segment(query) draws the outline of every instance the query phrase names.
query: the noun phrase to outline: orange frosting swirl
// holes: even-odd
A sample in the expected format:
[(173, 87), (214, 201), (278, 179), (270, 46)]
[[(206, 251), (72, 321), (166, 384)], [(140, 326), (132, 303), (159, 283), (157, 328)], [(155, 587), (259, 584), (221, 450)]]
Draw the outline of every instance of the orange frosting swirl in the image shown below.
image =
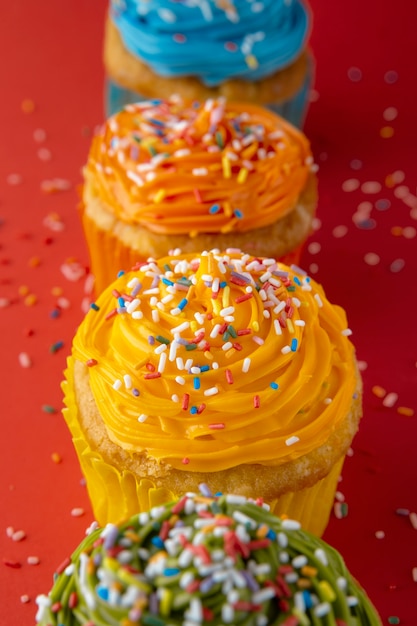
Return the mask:
[(137, 224), (159, 234), (241, 232), (271, 224), (283, 217), (294, 208), (314, 165), (308, 141), (302, 133), (275, 114), (259, 106), (210, 100), (204, 103), (186, 102), (177, 97), (164, 101), (150, 101), (129, 106), (109, 119), (93, 140), (84, 176), (94, 192), (120, 220), (130, 224)]
[(90, 386), (110, 439), (126, 450), (145, 453), (176, 468), (191, 471), (215, 471), (246, 463), (277, 465), (302, 456), (324, 443), (349, 412), (356, 387), (355, 357), (344, 310), (328, 302), (321, 287), (298, 268), (289, 268), (271, 259), (258, 259), (234, 250), (223, 253), (212, 251), (199, 256), (177, 254), (157, 261), (151, 260), (121, 277), (103, 293), (87, 314), (74, 339), (73, 352), (76, 359), (89, 364)]

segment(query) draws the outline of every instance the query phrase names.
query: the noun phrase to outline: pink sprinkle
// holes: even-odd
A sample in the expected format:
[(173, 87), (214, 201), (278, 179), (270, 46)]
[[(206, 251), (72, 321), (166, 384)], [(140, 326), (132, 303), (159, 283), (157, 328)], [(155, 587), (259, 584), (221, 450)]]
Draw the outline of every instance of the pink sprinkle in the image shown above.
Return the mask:
[(13, 527), (10, 526), (6, 528), (6, 534), (10, 539), (13, 536), (14, 532), (15, 532)]
[(40, 561), (39, 557), (35, 556), (28, 556), (27, 559), (27, 563), (30, 565), (35, 566), (39, 564), (40, 562)]
[(372, 194), (379, 193), (381, 190), (381, 185), (379, 182), (375, 181), (367, 181), (361, 185), (361, 191), (366, 194)]
[(397, 401), (398, 399), (398, 394), (394, 392), (390, 392), (392, 393), (387, 394), (383, 400), (382, 404), (386, 407), (393, 407)]
[(80, 517), (84, 515), (85, 513), (84, 509), (80, 507), (76, 507), (71, 510), (71, 516), (76, 517)]
[(200, 414), (205, 410), (206, 406), (203, 402), (198, 408), (197, 413), (198, 414)]
[(380, 260), (380, 258), (378, 254), (371, 252), (365, 254), (364, 259), (365, 263), (371, 266), (374, 266), (379, 264)]
[(412, 570), (412, 576), (413, 582), (417, 582), (417, 567), (413, 567)]
[(38, 143), (42, 143), (46, 138), (46, 134), (45, 130), (41, 129), (36, 129), (33, 134), (33, 136), (34, 140)]
[(362, 71), (357, 67), (350, 67), (348, 70), (348, 78), (353, 82), (359, 82), (362, 78)]
[(195, 198), (198, 203), (202, 203), (202, 198), (200, 193), (198, 189), (194, 188), (193, 191)]
[(342, 190), (346, 192), (350, 192), (354, 191), (359, 188), (360, 184), (359, 179), (355, 179), (351, 178), (353, 179), (348, 179), (343, 182), (342, 185)]
[(186, 36), (180, 33), (177, 33), (173, 35), (173, 40), (177, 43), (181, 43), (181, 44), (186, 42)]
[(226, 379), (228, 383), (229, 384), (233, 384), (234, 380), (233, 379), (232, 371), (231, 373), (230, 369), (226, 369), (225, 372)]
[(10, 174), (7, 178), (7, 183), (10, 185), (14, 186), (18, 185), (22, 183), (22, 179), (21, 175), (14, 173), (12, 174)]
[(0, 298), (0, 308), (5, 308), (9, 306), (10, 304), (10, 300), (7, 298)]
[(410, 512), (409, 517), (413, 529), (417, 530), (417, 513), (415, 512)]
[(231, 52), (235, 52), (238, 48), (237, 44), (236, 44), (233, 42), (227, 41), (229, 42), (225, 42), (224, 46), (227, 51)]
[(335, 238), (340, 238), (344, 237), (347, 233), (348, 232), (348, 228), (344, 225), (338, 225), (340, 226), (336, 226), (333, 230), (332, 233)]
[(188, 465), (190, 461), (189, 458), (185, 457), (186, 458), (183, 458), (181, 462), (183, 463), (181, 464)]
[(23, 530), (14, 531), (11, 537), (13, 541), (18, 542), (19, 542), (25, 539), (26, 538), (26, 534)]
[(311, 242), (308, 246), (308, 252), (313, 255), (318, 254), (321, 250), (321, 244), (318, 242)]
[(375, 536), (377, 539), (381, 539), (385, 538), (385, 532), (381, 530), (375, 532)]
[(30, 602), (30, 598), (29, 595), (25, 594), (24, 594), (20, 596), (20, 600), (22, 603), (26, 603)]
[(213, 430), (220, 430), (225, 428), (225, 424), (223, 423), (211, 423), (210, 425), (209, 423), (209, 428)]
[(24, 368), (29, 368), (32, 366), (32, 362), (29, 356), (26, 352), (21, 352), (18, 357), (19, 361), (19, 364)]
[(410, 226), (403, 228), (402, 234), (405, 238), (410, 239), (415, 238), (417, 233), (416, 229), (414, 227)]
[(388, 107), (384, 110), (383, 115), (383, 117), (385, 121), (392, 121), (396, 119), (398, 115), (398, 110), (394, 107)]
[(410, 192), (409, 187), (405, 185), (399, 185), (393, 192), (395, 197), (399, 199), (405, 198)]

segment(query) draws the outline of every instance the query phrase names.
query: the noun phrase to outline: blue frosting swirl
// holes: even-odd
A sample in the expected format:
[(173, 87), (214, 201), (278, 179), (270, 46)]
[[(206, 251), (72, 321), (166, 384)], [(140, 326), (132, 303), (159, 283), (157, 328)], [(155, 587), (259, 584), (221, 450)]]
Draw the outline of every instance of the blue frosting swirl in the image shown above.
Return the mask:
[(197, 76), (206, 86), (214, 86), (232, 78), (254, 81), (264, 78), (289, 65), (299, 56), (305, 45), (309, 29), (309, 14), (300, 0), (111, 0), (111, 16), (128, 51), (148, 64), (155, 73), (164, 77)]

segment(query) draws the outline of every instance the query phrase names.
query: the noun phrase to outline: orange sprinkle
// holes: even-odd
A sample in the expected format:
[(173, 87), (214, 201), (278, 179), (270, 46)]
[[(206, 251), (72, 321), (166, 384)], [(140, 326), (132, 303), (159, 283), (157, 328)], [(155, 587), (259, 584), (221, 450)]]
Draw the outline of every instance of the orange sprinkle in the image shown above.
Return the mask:
[(25, 286), (27, 285), (23, 285), (19, 287), (18, 291), (19, 295), (24, 296), (28, 295), (29, 293), (29, 287)]
[(34, 102), (30, 99), (24, 99), (21, 104), (21, 108), (24, 113), (30, 113), (34, 111), (35, 107), (35, 106)]
[(390, 231), (393, 236), (401, 236), (403, 232), (403, 228), (399, 226), (393, 226)]
[(311, 579), (305, 578), (299, 578), (296, 583), (298, 588), (303, 589), (307, 589), (311, 587), (312, 583), (311, 584)]
[(37, 298), (35, 294), (30, 294), (26, 296), (24, 300), (24, 304), (27, 306), (32, 306), (37, 303)]
[(372, 387), (372, 393), (379, 398), (383, 398), (386, 394), (386, 390), (380, 386), (376, 385)]
[(316, 576), (318, 571), (316, 567), (306, 565), (301, 568), (301, 573), (305, 576), (310, 578)]
[(405, 407), (401, 406), (397, 408), (397, 413), (404, 416), (408, 417), (412, 417), (414, 414), (414, 409), (413, 409), (410, 407)]
[(41, 261), (39, 257), (32, 257), (29, 261), (28, 263), (29, 267), (38, 267), (41, 263)]
[(380, 136), (383, 138), (390, 138), (394, 135), (394, 131), (393, 127), (389, 126), (385, 126), (381, 128), (380, 132)]
[(63, 293), (63, 289), (60, 287), (53, 287), (51, 290), (51, 294), (56, 297), (58, 297), (62, 295)]
[(51, 454), (51, 458), (54, 463), (58, 464), (62, 462), (62, 458), (60, 454), (56, 452), (55, 452)]

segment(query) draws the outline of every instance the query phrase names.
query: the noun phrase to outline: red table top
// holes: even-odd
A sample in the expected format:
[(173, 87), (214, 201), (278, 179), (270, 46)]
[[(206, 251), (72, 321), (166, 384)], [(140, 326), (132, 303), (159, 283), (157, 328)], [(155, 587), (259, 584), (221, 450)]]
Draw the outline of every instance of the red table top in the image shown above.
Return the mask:
[[(387, 625), (394, 616), (407, 626), (417, 625), (417, 583), (412, 579), (417, 565), (417, 454), (417, 401), (417, 335), (415, 317), (417, 199), (415, 99), (417, 43), (415, 32), (417, 5), (411, 0), (399, 1), (392, 12), (377, 0), (352, 0), (343, 4), (312, 0), (315, 22), (311, 41), (317, 63), (316, 88), (305, 128), (319, 165), (320, 195), (317, 228), (305, 252), (302, 265), (323, 284), (330, 299), (346, 307), (364, 377), (364, 418), (343, 472), (339, 495), (348, 504), (348, 516), (333, 515), (324, 537), (343, 553), (349, 567), (367, 590)], [(83, 315), (82, 304), (88, 295), (87, 256), (76, 209), (81, 173), (94, 127), (103, 120), (103, 70), (100, 56), (106, 0), (61, 2), (18, 0), (3, 4), (0, 13), (0, 83), (2, 87), (0, 148), (0, 317), (2, 344), (2, 428), (0, 440), (0, 572), (1, 606), (0, 625), (17, 626), (34, 623), (36, 594), (49, 591), (54, 570), (80, 541), (93, 518), (69, 434), (60, 413), (62, 402), (60, 383), (74, 332)]]

